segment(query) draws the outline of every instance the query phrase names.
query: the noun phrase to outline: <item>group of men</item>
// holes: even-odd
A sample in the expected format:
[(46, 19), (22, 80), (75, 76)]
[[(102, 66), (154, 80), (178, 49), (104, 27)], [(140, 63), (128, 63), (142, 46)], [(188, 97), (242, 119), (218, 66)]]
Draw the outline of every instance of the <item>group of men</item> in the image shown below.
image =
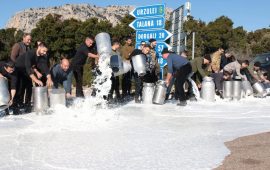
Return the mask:
[[(170, 87), (171, 82), (175, 82), (175, 98), (180, 100), (180, 103), (177, 104), (184, 107), (187, 103), (187, 99), (193, 100), (197, 100), (194, 96), (190, 79), (191, 78), (195, 81), (199, 89), (202, 87), (201, 83), (204, 78), (208, 76), (212, 77), (214, 81), (216, 90), (216, 94), (223, 98), (223, 82), (230, 80), (249, 81), (251, 85), (257, 82), (261, 82), (266, 85), (269, 85), (270, 81), (266, 70), (262, 70), (261, 63), (257, 62), (250, 65), (248, 60), (237, 60), (231, 53), (227, 51), (224, 54), (224, 49), (220, 48), (211, 54), (207, 54), (202, 57), (198, 57), (190, 61), (187, 58), (187, 51), (183, 51), (180, 56), (175, 54), (167, 49), (164, 49), (162, 53), (164, 59), (167, 59), (168, 67), (168, 73), (166, 79), (166, 84)], [(187, 82), (189, 88), (187, 94), (184, 90), (184, 83)], [(168, 95), (170, 91), (170, 88), (168, 88)]]
[[(155, 49), (157, 43), (155, 39), (150, 39), (148, 43), (147, 43), (143, 41), (140, 46), (139, 49), (134, 49), (133, 45), (132, 44), (132, 39), (131, 37), (127, 37), (125, 41), (125, 45), (121, 48), (120, 47), (120, 42), (115, 40), (112, 41), (112, 55), (120, 55), (124, 61), (129, 63), (132, 65), (132, 69), (123, 75), (122, 76), (122, 95), (120, 95), (119, 86), (119, 76), (112, 76), (112, 87), (109, 94), (109, 98), (110, 100), (113, 96), (113, 92), (115, 91), (116, 97), (119, 98), (124, 98), (131, 95), (131, 85), (132, 77), (134, 78), (135, 84), (135, 101), (136, 103), (140, 103), (142, 98), (142, 94), (143, 82), (148, 83), (155, 83), (157, 82), (159, 78), (160, 68), (158, 62), (158, 60)], [(142, 76), (139, 75), (133, 68), (132, 57), (133, 57), (137, 55), (143, 55), (146, 59), (146, 74)]]
[[(30, 34), (24, 34), (22, 41), (14, 44), (11, 51), (10, 59), (7, 61), (0, 61), (0, 77), (8, 78), (11, 97), (9, 104), (13, 110), (13, 114), (20, 114), (21, 108), (25, 108), (25, 112), (31, 112), (31, 108), (32, 86), (46, 86), (56, 88), (58, 88), (61, 83), (65, 90), (67, 97), (71, 97), (72, 77), (74, 76), (76, 83), (76, 97), (84, 97), (83, 86), (84, 64), (85, 66), (87, 59), (91, 59), (93, 68), (97, 65), (99, 56), (96, 49), (94, 36), (87, 36), (82, 44), (76, 51), (75, 55), (72, 57), (71, 62), (66, 58), (62, 56), (60, 63), (50, 67), (49, 62), (47, 45), (41, 41), (37, 41), (34, 48), (31, 48), (31, 44), (32, 38)], [(121, 55), (123, 60), (132, 64), (131, 57), (138, 54), (143, 54), (147, 58), (148, 68), (147, 73), (144, 78), (145, 81), (155, 82), (158, 80), (159, 68), (157, 62), (156, 54), (154, 50), (156, 43), (154, 39), (150, 40), (150, 44), (141, 45), (141, 50), (134, 50), (131, 37), (127, 37), (123, 47), (120, 46), (120, 42), (117, 40), (112, 40), (112, 55)], [(133, 69), (123, 75), (122, 76), (122, 95), (120, 95), (119, 84), (119, 77), (112, 74), (112, 87), (108, 96), (111, 99), (115, 90), (116, 97), (120, 98), (132, 95), (131, 94), (131, 80), (133, 75), (136, 80), (135, 101), (139, 103), (142, 89), (142, 83), (143, 77), (139, 77)]]
[[(66, 97), (71, 97), (72, 77), (73, 75), (76, 81), (76, 97), (84, 97), (83, 88), (84, 65), (86, 64), (87, 59), (91, 59), (93, 69), (97, 65), (99, 57), (96, 49), (94, 37), (88, 36), (77, 50), (71, 61), (62, 56), (60, 63), (50, 67), (48, 57), (48, 47), (43, 41), (37, 41), (35, 48), (31, 49), (31, 34), (24, 34), (22, 42), (16, 43), (12, 48), (10, 60), (5, 62), (0, 62), (0, 77), (5, 77), (9, 80), (9, 84), (11, 97), (10, 104), (13, 109), (15, 114), (20, 114), (20, 108), (24, 107), (27, 113), (31, 111), (31, 98), (33, 86), (47, 86), (57, 88), (62, 84), (66, 92)], [(236, 60), (234, 56), (220, 48), (212, 54), (207, 54), (202, 57), (198, 57), (190, 61), (187, 58), (188, 52), (184, 50), (178, 55), (164, 47), (162, 53), (162, 57), (167, 60), (168, 72), (165, 80), (168, 87), (167, 99), (172, 85), (175, 84), (175, 98), (180, 101), (177, 105), (184, 106), (187, 104), (187, 100), (196, 100), (191, 87), (190, 77), (194, 80), (199, 88), (201, 88), (201, 82), (205, 76), (211, 76), (214, 80), (216, 87), (216, 91), (222, 98), (222, 85), (224, 80), (237, 79), (249, 80), (252, 84), (258, 81), (269, 83), (267, 74), (261, 70), (261, 65), (257, 62), (250, 66), (248, 60)], [(112, 56), (116, 55), (121, 56), (123, 61), (131, 64), (132, 69), (126, 73), (122, 75), (122, 94), (120, 94), (120, 78), (112, 73), (111, 81), (112, 85), (108, 96), (108, 100), (112, 99), (115, 91), (116, 98), (120, 99), (131, 95), (131, 82), (133, 77), (135, 81), (135, 103), (141, 103), (143, 83), (155, 83), (159, 80), (160, 69), (155, 49), (157, 43), (155, 39), (150, 39), (149, 42), (141, 42), (139, 49), (134, 49), (131, 37), (127, 37), (122, 48), (119, 40), (112, 40)], [(146, 74), (142, 76), (137, 73), (133, 68), (132, 57), (137, 55), (143, 55), (146, 60)], [(185, 92), (184, 87), (186, 81), (188, 84), (188, 93)]]
[(40, 41), (37, 42), (35, 47), (31, 50), (31, 42), (32, 38), (30, 34), (23, 34), (23, 40), (13, 45), (10, 58), (8, 61), (0, 61), (0, 76), (8, 79), (9, 81), (10, 95), (11, 93), (9, 105), (13, 110), (13, 114), (20, 114), (23, 107), (26, 112), (31, 112), (31, 108), (32, 86), (47, 86), (51, 87), (58, 88), (59, 84), (63, 84), (68, 98), (71, 94), (71, 78), (72, 72), (71, 72), (69, 60), (65, 58), (62, 58), (60, 63), (55, 65), (50, 68), (47, 54), (48, 50), (47, 46), (44, 42)]

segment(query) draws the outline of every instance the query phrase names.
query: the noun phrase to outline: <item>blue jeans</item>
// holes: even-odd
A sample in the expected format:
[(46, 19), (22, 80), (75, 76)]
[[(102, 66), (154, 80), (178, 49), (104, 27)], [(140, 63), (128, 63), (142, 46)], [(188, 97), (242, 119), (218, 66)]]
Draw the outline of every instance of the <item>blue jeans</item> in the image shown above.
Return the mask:
[(59, 85), (59, 84), (63, 85), (64, 88), (66, 93), (70, 93), (71, 94), (72, 78), (73, 74), (72, 70), (67, 76), (68, 77), (64, 80), (54, 80), (54, 86), (53, 84), (54, 88), (55, 88), (57, 89)]

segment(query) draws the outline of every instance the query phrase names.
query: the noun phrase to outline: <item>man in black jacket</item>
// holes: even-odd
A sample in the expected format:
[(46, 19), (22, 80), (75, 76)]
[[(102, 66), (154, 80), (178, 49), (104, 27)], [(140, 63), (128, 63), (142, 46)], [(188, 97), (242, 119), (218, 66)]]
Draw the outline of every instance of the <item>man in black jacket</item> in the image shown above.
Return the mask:
[(9, 104), (11, 105), (13, 104), (13, 100), (16, 93), (16, 89), (17, 77), (16, 72), (14, 72), (15, 68), (14, 62), (11, 61), (7, 62), (2, 62), (4, 61), (0, 62), (0, 77), (4, 77), (8, 79), (9, 83), (10, 95), (11, 93), (10, 97), (10, 101)]
[[(142, 83), (144, 79), (144, 77), (149, 77), (147, 78), (151, 77), (150, 72), (147, 74), (143, 76), (139, 76), (137, 72), (134, 69), (135, 86), (135, 103), (139, 103), (142, 101), (138, 98), (141, 97), (142, 97), (142, 89), (143, 85)], [(147, 60), (147, 56), (150, 52), (151, 46), (148, 44), (146, 44), (146, 46), (145, 44), (141, 50), (137, 49), (135, 49), (130, 55), (131, 60), (133, 58), (131, 57), (137, 56), (135, 55), (143, 54)], [(146, 62), (146, 65), (149, 65), (149, 63), (147, 64)], [(149, 79), (153, 79), (155, 78), (151, 78)], [(132, 65), (133, 67), (133, 64)]]
[[(33, 73), (37, 72), (38, 58), (46, 56), (48, 49), (44, 43), (40, 43), (40, 45), (36, 48), (38, 49), (33, 49), (20, 56), (17, 58), (15, 66), (18, 74), (17, 93), (15, 95), (19, 97), (18, 104), (20, 105), (24, 104), (27, 108), (31, 106), (31, 93), (29, 96), (25, 96), (25, 102), (24, 99), (25, 91), (26, 87), (32, 87), (32, 81), (38, 85), (39, 86), (43, 86), (43, 85), (42, 81)], [(46, 70), (46, 76), (47, 80), (46, 85), (51, 87), (53, 83), (50, 75), (49, 68), (49, 67), (44, 66), (44, 70)]]
[(25, 53), (30, 50), (30, 46), (32, 38), (30, 34), (26, 33), (23, 36), (23, 37), (22, 41), (14, 44), (12, 48), (10, 57), (11, 61), (16, 62), (16, 59), (21, 55)]
[[(30, 47), (32, 38), (30, 34), (26, 33), (23, 36), (23, 37), (22, 41), (14, 44), (11, 51), (10, 60), (14, 62), (15, 63), (17, 62), (17, 58), (22, 55), (26, 53), (26, 52), (30, 50)], [(29, 99), (29, 95), (31, 98), (32, 91), (32, 87), (30, 86), (26, 86), (25, 89), (26, 92), (25, 93), (27, 101)], [(16, 103), (20, 103), (19, 101), (23, 99), (24, 96), (20, 97), (19, 95), (18, 97), (18, 92), (15, 96), (14, 101)]]
[(73, 72), (76, 82), (76, 97), (84, 97), (83, 88), (82, 89), (83, 83), (83, 68), (85, 64), (87, 59), (90, 58), (98, 59), (99, 57), (97, 54), (94, 43), (95, 42), (93, 37), (89, 36), (90, 37), (86, 37), (85, 42), (78, 48), (74, 57), (71, 62), (71, 64)]

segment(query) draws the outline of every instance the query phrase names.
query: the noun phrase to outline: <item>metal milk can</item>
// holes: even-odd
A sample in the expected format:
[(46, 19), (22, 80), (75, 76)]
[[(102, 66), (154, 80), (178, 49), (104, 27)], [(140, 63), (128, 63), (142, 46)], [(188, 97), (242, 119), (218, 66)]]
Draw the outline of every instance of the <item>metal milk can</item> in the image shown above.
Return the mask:
[(114, 76), (116, 76), (124, 74), (131, 70), (132, 67), (129, 61), (122, 61), (123, 65), (123, 67), (116, 73), (114, 73)]
[(214, 102), (215, 100), (215, 85), (213, 81), (213, 78), (211, 77), (207, 77), (203, 78), (203, 79), (201, 91), (202, 96), (201, 96), (203, 100), (211, 102)]
[(139, 76), (144, 76), (146, 73), (146, 59), (145, 55), (141, 54), (137, 55), (132, 57), (132, 61), (135, 72), (137, 72)]
[(48, 108), (48, 91), (47, 87), (33, 87), (33, 99), (34, 107), (34, 111), (38, 113), (46, 112), (46, 111)]
[(58, 105), (61, 105), (66, 106), (66, 99), (65, 90), (63, 89), (52, 89), (50, 92), (49, 99), (50, 103), (50, 107), (53, 108), (54, 108)]
[(264, 86), (261, 82), (256, 82), (256, 83), (252, 85), (254, 86), (252, 86), (254, 90), (255, 93), (261, 97), (262, 97), (266, 94), (266, 90)]
[(223, 84), (223, 97), (225, 98), (232, 99), (233, 97), (233, 82), (231, 81), (224, 81)]
[(160, 104), (160, 105), (164, 104), (165, 99), (166, 97), (166, 93), (167, 89), (165, 81), (161, 80), (159, 80), (156, 85), (155, 88), (154, 95), (152, 101), (155, 104)]
[(0, 110), (2, 110), (8, 108), (10, 99), (10, 96), (8, 86), (8, 82), (6, 78), (4, 77), (0, 77)]
[(155, 89), (154, 91), (154, 88), (155, 84), (153, 83), (143, 83), (142, 98), (142, 102), (145, 104), (152, 104), (153, 97)]
[(233, 83), (233, 99), (236, 100), (240, 100), (241, 99), (242, 87), (242, 81), (232, 81)]
[(111, 55), (110, 62), (110, 67), (111, 67), (113, 72), (116, 73), (120, 71), (121, 70), (123, 70), (123, 64), (121, 56), (117, 55), (113, 55), (112, 57)]
[(242, 85), (245, 96), (251, 96), (253, 93), (253, 89), (250, 82), (248, 81), (242, 81)]
[(98, 34), (97, 34), (95, 38), (97, 47), (98, 54), (101, 55), (105, 55), (103, 54), (107, 55), (105, 54), (110, 55), (111, 53), (111, 44), (110, 35), (107, 33), (103, 32)]

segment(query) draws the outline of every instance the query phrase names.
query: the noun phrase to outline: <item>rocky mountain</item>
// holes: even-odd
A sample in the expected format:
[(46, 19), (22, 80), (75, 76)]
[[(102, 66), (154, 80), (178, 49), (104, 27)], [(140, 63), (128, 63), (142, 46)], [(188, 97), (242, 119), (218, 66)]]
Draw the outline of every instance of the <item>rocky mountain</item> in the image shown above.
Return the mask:
[[(21, 11), (17, 13), (10, 19), (6, 25), (6, 28), (16, 28), (21, 30), (25, 32), (30, 32), (36, 25), (38, 21), (45, 17), (49, 14), (56, 14), (61, 15), (63, 20), (73, 18), (79, 20), (84, 21), (89, 18), (94, 17), (103, 20), (107, 19), (109, 21), (115, 26), (119, 23), (120, 19), (129, 13), (129, 12), (135, 8), (132, 6), (116, 6), (98, 7), (94, 5), (84, 4), (68, 4), (56, 7), (40, 8), (32, 8)], [(166, 16), (168, 19), (169, 15), (172, 10), (168, 8)]]

